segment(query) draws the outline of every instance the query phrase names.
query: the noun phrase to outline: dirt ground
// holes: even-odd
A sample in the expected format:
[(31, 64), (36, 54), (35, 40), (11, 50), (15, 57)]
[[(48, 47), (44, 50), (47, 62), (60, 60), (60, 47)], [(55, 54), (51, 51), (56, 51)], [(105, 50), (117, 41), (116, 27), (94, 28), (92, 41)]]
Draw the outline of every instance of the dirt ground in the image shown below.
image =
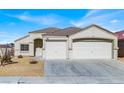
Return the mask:
[(44, 65), (43, 61), (40, 61), (36, 64), (32, 64), (28, 63), (32, 60), (32, 57), (26, 57), (20, 58), (14, 57), (12, 60), (15, 62), (19, 62), (17, 63), (9, 64), (4, 66), (0, 66), (0, 76), (43, 76), (44, 72)]
[(119, 61), (124, 62), (124, 57), (119, 57), (118, 59)]

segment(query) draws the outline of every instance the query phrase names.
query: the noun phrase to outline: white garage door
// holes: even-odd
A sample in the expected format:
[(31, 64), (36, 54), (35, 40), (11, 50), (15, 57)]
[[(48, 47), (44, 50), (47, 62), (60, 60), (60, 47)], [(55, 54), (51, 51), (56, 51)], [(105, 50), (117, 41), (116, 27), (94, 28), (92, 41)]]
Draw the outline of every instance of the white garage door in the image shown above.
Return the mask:
[(47, 41), (46, 44), (46, 51), (45, 58), (48, 59), (66, 59), (66, 41)]
[(73, 49), (72, 58), (75, 59), (111, 59), (112, 57), (112, 43), (110, 42), (73, 42)]

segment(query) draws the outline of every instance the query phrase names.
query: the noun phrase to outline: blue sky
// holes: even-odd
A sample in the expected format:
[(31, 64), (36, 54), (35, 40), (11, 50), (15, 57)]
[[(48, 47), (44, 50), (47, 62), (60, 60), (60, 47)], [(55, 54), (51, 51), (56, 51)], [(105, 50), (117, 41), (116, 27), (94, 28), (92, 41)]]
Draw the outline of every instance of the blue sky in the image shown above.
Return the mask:
[(14, 40), (26, 35), (31, 31), (48, 27), (56, 27), (63, 28), (72, 26), (81, 27), (83, 27), (82, 28), (91, 24), (97, 24), (113, 32), (123, 30), (124, 28), (124, 10), (119, 9), (107, 10), (101, 10), (79, 9), (65, 9), (67, 10), (59, 9), (39, 9), (33, 10), (29, 9), (20, 9), (22, 10), (15, 9), (11, 10), (13, 9), (3, 10), (1, 8), (0, 13), (0, 44), (3, 43), (9, 43), (14, 41)]

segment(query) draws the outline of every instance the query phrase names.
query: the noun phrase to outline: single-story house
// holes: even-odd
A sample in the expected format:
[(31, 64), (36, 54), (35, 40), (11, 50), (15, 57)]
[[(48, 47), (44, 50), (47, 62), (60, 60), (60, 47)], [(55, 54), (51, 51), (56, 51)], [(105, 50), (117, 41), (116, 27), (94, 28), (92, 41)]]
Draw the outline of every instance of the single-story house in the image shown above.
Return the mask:
[(15, 41), (15, 56), (21, 55), (26, 56), (42, 56), (43, 59), (117, 59), (118, 51), (118, 41), (116, 36), (110, 31), (97, 25), (94, 25), (94, 24), (84, 28), (70, 27), (62, 29), (56, 28), (48, 28), (36, 31), (30, 32), (29, 31), (29, 35), (26, 36), (19, 39)]
[(119, 46), (118, 55), (120, 57), (124, 57), (124, 30), (122, 31), (115, 32), (115, 34), (118, 38), (118, 48)]

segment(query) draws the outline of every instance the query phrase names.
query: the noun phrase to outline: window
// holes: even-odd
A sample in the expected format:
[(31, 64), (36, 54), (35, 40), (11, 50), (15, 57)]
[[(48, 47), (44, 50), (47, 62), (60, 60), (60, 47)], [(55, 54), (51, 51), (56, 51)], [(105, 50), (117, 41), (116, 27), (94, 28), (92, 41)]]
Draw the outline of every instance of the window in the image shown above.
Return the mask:
[(29, 44), (21, 44), (21, 51), (29, 51)]

